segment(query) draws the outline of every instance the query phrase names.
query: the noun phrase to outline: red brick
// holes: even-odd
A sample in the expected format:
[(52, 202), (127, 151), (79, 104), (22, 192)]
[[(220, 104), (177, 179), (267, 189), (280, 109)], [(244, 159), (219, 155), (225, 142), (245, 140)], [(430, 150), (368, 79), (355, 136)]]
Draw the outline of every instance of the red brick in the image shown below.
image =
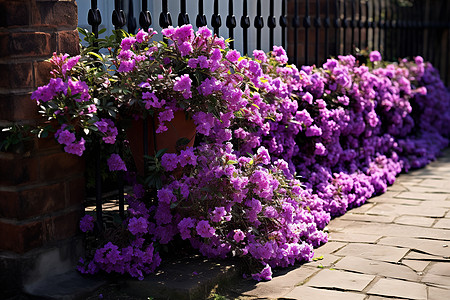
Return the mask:
[(51, 77), (50, 71), (53, 69), (53, 66), (50, 62), (46, 61), (40, 61), (38, 62), (34, 62), (35, 85), (36, 87), (46, 85), (48, 84)]
[(9, 88), (23, 88), (32, 87), (34, 83), (33, 80), (33, 68), (32, 63), (4, 63), (0, 65), (0, 87)]
[(10, 27), (25, 26), (30, 24), (30, 19), (29, 15), (30, 11), (30, 6), (28, 1), (0, 1), (0, 27)]
[(55, 212), (64, 209), (65, 203), (64, 199), (65, 195), (64, 183), (58, 183), (45, 186), (12, 192), (0, 192), (0, 217), (2, 217), (21, 220), (41, 215)]
[(0, 250), (12, 251), (18, 253), (23, 253), (32, 249), (42, 246), (43, 242), (43, 226), (42, 222), (38, 221), (18, 225), (16, 224), (5, 223), (0, 221)]
[(0, 120), (16, 121), (19, 120), (30, 120), (39, 118), (38, 112), (38, 107), (36, 104), (36, 102), (30, 99), (30, 93), (25, 94), (0, 94)]
[(82, 209), (69, 212), (60, 216), (48, 218), (49, 219), (44, 220), (43, 225), (44, 233), (43, 231), (44, 242), (50, 242), (65, 239), (74, 236), (78, 233), (79, 221), (81, 217)]
[(9, 40), (9, 33), (5, 32), (0, 32), (0, 58), (2, 57), (6, 57), (10, 54), (8, 50)]
[(36, 11), (34, 12), (36, 15), (34, 23), (39, 24), (45, 26), (61, 28), (76, 28), (78, 23), (77, 12), (77, 7), (75, 2), (71, 1), (40, 1), (36, 3)]
[(85, 196), (85, 189), (86, 185), (84, 175), (66, 182), (65, 184), (67, 188), (68, 192), (68, 195), (66, 195), (66, 206), (68, 207), (76, 205), (81, 204), (84, 202)]
[(4, 155), (0, 156), (0, 185), (12, 186), (17, 185), (36, 182), (38, 180), (39, 168), (39, 158), (35, 157), (24, 157), (19, 154), (15, 154), (10, 156), (6, 156)]
[(52, 47), (52, 36), (50, 33), (38, 32), (23, 32), (19, 33), (12, 33), (10, 37), (9, 44), (9, 50), (11, 55), (18, 56), (50, 56)]
[(60, 153), (55, 153), (50, 155), (42, 156), (40, 162), (40, 179), (44, 181), (51, 180), (66, 178), (75, 174), (83, 174), (84, 170), (84, 159), (72, 154), (62, 152)]
[(77, 55), (80, 53), (79, 44), (79, 38), (78, 31), (76, 30), (72, 30), (68, 31), (60, 31), (58, 34), (58, 43), (57, 52), (60, 53), (67, 53), (72, 56)]

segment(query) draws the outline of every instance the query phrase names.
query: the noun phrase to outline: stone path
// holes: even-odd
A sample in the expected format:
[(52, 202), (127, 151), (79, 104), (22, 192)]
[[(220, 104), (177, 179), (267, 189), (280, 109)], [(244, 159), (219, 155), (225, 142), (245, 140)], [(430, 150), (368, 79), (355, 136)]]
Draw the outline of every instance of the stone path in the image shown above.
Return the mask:
[(450, 150), (447, 150), (442, 158), (422, 169), (401, 175), (385, 194), (372, 198), (363, 206), (350, 211), (345, 215), (332, 220), (329, 225), (329, 242), (315, 251), (315, 261), (287, 270), (276, 270), (272, 281), (256, 283), (242, 280), (225, 291), (228, 296), (244, 299), (272, 299), (339, 300), (416, 299), (443, 300), (450, 299)]

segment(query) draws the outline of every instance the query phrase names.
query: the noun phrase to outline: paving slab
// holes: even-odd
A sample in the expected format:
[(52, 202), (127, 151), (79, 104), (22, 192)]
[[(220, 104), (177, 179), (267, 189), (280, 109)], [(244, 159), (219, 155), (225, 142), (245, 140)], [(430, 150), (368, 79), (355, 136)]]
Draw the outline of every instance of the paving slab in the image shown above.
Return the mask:
[(362, 214), (360, 214), (352, 212), (349, 212), (339, 218), (342, 220), (358, 221), (367, 222), (386, 223), (390, 223), (394, 221), (395, 217), (396, 216), (384, 215), (374, 215), (366, 213)]
[(304, 266), (298, 267), (294, 268), (282, 269), (274, 270), (273, 274), (273, 278), (271, 281), (261, 282), (256, 282), (253, 280), (241, 280), (228, 289), (234, 294), (243, 295), (247, 297), (255, 297), (258, 299), (270, 299), (282, 297), (291, 291), (297, 285), (302, 283), (311, 276), (320, 271), (321, 269)]
[(325, 244), (315, 249), (314, 250), (315, 255), (320, 256), (320, 255), (329, 254), (334, 252), (338, 250), (348, 244), (349, 243), (340, 242), (330, 241)]
[(450, 299), (450, 290), (446, 289), (439, 288), (435, 287), (428, 287), (428, 300), (439, 300)]
[(404, 259), (400, 262), (404, 265), (415, 271), (415, 272), (423, 274), (423, 272), (425, 269), (430, 263), (430, 261), (412, 260), (408, 259)]
[(336, 262), (340, 260), (343, 257), (336, 256), (332, 254), (327, 254), (323, 255), (319, 255), (318, 257), (316, 254), (312, 261), (304, 264), (306, 266), (308, 266), (314, 268), (329, 268), (334, 266)]
[(435, 218), (426, 217), (420, 216), (407, 216), (403, 215), (396, 218), (395, 219), (394, 223), (398, 224), (415, 226), (426, 227), (431, 227), (436, 220)]
[(443, 219), (438, 220), (434, 226), (432, 227), (437, 228), (450, 229), (450, 219), (446, 218), (441, 218)]
[(450, 261), (450, 258), (432, 255), (431, 255), (424, 253), (414, 251), (410, 251), (404, 258), (404, 259), (413, 260), (432, 261)]
[(305, 286), (298, 286), (293, 289), (290, 293), (279, 299), (282, 300), (288, 299), (303, 300), (310, 300), (314, 299), (327, 300), (364, 300), (366, 295), (347, 291), (345, 292), (316, 288)]
[(365, 274), (379, 275), (380, 276), (393, 278), (402, 279), (410, 281), (419, 281), (419, 277), (416, 272), (410, 269), (409, 267), (399, 264), (379, 261), (357, 257), (350, 256), (346, 256), (336, 263), (334, 267), (337, 269), (345, 270)]
[(446, 276), (442, 276), (433, 274), (425, 274), (422, 279), (421, 281), (426, 284), (450, 290), (450, 277)]
[(450, 257), (450, 247), (448, 241), (425, 239), (405, 237), (385, 237), (380, 240), (377, 244), (384, 245), (393, 246), (407, 248), (416, 250), (443, 258), (446, 257)]
[(217, 260), (210, 260), (198, 256), (194, 257), (188, 257), (172, 261), (166, 261), (155, 274), (151, 274), (145, 277), (143, 281), (130, 279), (124, 282), (122, 288), (127, 294), (145, 299), (149, 297), (169, 299), (199, 299), (206, 298), (213, 287), (219, 284), (225, 284), (237, 279), (239, 277), (235, 262), (231, 261)]
[(449, 277), (449, 281), (450, 279), (450, 262), (434, 262), (430, 264), (430, 268), (427, 269), (427, 274), (432, 274), (445, 276)]
[(329, 240), (331, 241), (350, 242), (371, 243), (376, 243), (383, 236), (379, 235), (365, 234), (354, 233), (350, 234), (345, 232), (330, 232), (329, 236)]
[(420, 200), (431, 200), (435, 201), (444, 200), (448, 197), (448, 194), (427, 193), (420, 193), (416, 192), (414, 193), (409, 191), (407, 192), (403, 192), (399, 193), (394, 197), (397, 198), (415, 199)]
[(335, 255), (340, 256), (354, 256), (369, 259), (382, 261), (393, 262), (398, 262), (408, 253), (409, 249), (389, 246), (368, 244), (356, 243), (351, 243), (334, 253)]
[(308, 286), (323, 288), (344, 290), (355, 291), (363, 291), (376, 276), (365, 274), (360, 274), (349, 272), (337, 270), (324, 269), (308, 280), (305, 285)]
[(393, 297), (397, 297), (409, 299), (426, 300), (427, 298), (427, 288), (425, 284), (389, 278), (390, 279), (381, 278), (366, 292), (369, 294), (382, 296)]
[[(378, 234), (383, 236), (406, 237), (412, 237), (425, 238), (446, 240), (450, 240), (450, 230), (435, 228), (428, 228), (411, 226), (407, 225), (393, 224), (375, 223), (371, 223), (355, 221), (348, 221), (353, 222), (352, 226), (346, 226), (344, 231), (342, 227), (341, 231), (348, 233)], [(329, 225), (330, 231), (334, 230), (332, 224)]]
[(445, 216), (446, 211), (439, 207), (428, 206), (422, 207), (424, 206), (418, 206), (404, 205), (385, 203), (380, 203), (371, 208), (366, 212), (370, 214), (385, 215), (396, 215), (400, 216), (405, 215), (420, 216), (440, 218)]

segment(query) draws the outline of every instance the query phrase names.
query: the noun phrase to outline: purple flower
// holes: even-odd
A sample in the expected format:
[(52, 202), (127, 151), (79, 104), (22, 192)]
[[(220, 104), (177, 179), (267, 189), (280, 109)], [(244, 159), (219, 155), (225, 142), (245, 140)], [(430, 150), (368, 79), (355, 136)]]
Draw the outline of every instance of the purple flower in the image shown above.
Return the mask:
[(80, 228), (82, 232), (92, 231), (94, 228), (94, 217), (90, 215), (85, 215), (85, 216), (81, 218), (80, 223)]
[(180, 232), (181, 237), (183, 240), (187, 239), (191, 237), (191, 232), (190, 228), (196, 227), (195, 226), (195, 220), (189, 217), (182, 219), (178, 224), (177, 226)]
[(108, 158), (107, 163), (108, 166), (110, 171), (128, 171), (124, 162), (118, 154), (110, 154), (112, 155)]
[(233, 239), (238, 243), (245, 239), (245, 234), (239, 229), (235, 230), (234, 231)]
[(169, 205), (173, 202), (176, 202), (177, 200), (177, 199), (174, 194), (173, 194), (171, 189), (167, 188), (163, 188), (157, 191), (158, 202), (159, 201)]
[(139, 218), (134, 217), (130, 219), (128, 223), (128, 230), (134, 235), (136, 235), (140, 233), (145, 233), (147, 232), (148, 224), (148, 220), (143, 217), (139, 217)]
[(64, 147), (64, 151), (68, 153), (77, 155), (78, 156), (82, 156), (83, 153), (85, 149), (85, 141), (82, 137), (79, 142), (75, 142)]
[(272, 272), (271, 267), (267, 264), (264, 268), (260, 273), (252, 274), (252, 277), (253, 279), (258, 281), (265, 280), (267, 281), (272, 279)]
[(199, 235), (204, 238), (209, 238), (213, 237), (215, 233), (215, 229), (209, 225), (209, 222), (205, 220), (201, 220), (203, 221), (199, 221), (196, 227), (196, 230)]
[(178, 166), (178, 158), (177, 154), (173, 153), (166, 153), (162, 156), (161, 160), (161, 164), (165, 169), (167, 171), (171, 171), (175, 170)]
[(136, 38), (134, 37), (127, 37), (122, 39), (121, 44), (120, 46), (122, 50), (129, 50), (134, 43), (136, 42)]
[(369, 55), (369, 58), (371, 62), (381, 61), (382, 58), (380, 52), (376, 51), (372, 51)]
[(181, 150), (181, 152), (179, 156), (179, 162), (182, 168), (188, 164), (195, 166), (197, 165), (197, 156), (194, 154), (193, 149), (192, 147), (187, 147), (186, 150)]
[(75, 134), (70, 132), (67, 130), (62, 130), (58, 135), (58, 143), (66, 145), (72, 144), (76, 139)]
[(175, 81), (173, 88), (174, 91), (178, 91), (182, 92), (184, 98), (187, 99), (191, 98), (192, 97), (191, 86), (192, 80), (190, 79), (188, 74), (184, 74), (179, 77), (176, 78)]
[(227, 52), (225, 56), (226, 58), (227, 59), (233, 63), (237, 63), (239, 59), (241, 56), (239, 52), (235, 50), (231, 50)]
[(307, 137), (316, 136), (321, 136), (322, 134), (322, 129), (320, 128), (316, 125), (311, 125), (313, 126), (308, 127), (305, 133), (305, 134)]

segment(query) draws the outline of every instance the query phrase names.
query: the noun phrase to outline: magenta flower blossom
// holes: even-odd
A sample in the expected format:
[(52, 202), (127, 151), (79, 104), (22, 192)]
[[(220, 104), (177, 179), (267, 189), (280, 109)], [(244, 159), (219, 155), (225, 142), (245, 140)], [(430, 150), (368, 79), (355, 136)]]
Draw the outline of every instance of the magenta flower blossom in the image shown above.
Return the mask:
[(192, 80), (190, 79), (188, 74), (185, 74), (178, 77), (175, 79), (175, 83), (173, 87), (174, 91), (178, 91), (182, 92), (184, 98), (187, 99), (191, 98), (192, 97), (191, 86)]
[(234, 231), (233, 239), (238, 243), (244, 240), (245, 238), (245, 234), (239, 229), (235, 230)]
[(58, 135), (58, 143), (66, 145), (72, 144), (76, 139), (75, 134), (70, 132), (67, 130), (62, 130)]
[(127, 169), (125, 163), (122, 159), (118, 154), (110, 154), (112, 155), (108, 158), (107, 163), (108, 166), (110, 171), (127, 171)]
[(194, 166), (198, 165), (197, 164), (197, 158), (193, 151), (193, 149), (192, 147), (188, 147), (184, 150), (182, 150), (179, 156), (179, 162), (181, 167), (183, 167), (187, 165), (188, 164)]
[(371, 62), (381, 61), (382, 58), (380, 52), (376, 51), (372, 51), (369, 55), (369, 58)]
[(133, 235), (142, 234), (146, 233), (148, 228), (149, 223), (148, 220), (143, 217), (139, 217), (139, 218), (134, 217), (130, 219), (128, 223), (128, 229)]
[(82, 156), (83, 153), (85, 149), (85, 142), (84, 138), (81, 138), (80, 141), (76, 142), (74, 142), (71, 144), (69, 144), (64, 147), (64, 151), (68, 153), (77, 155), (78, 156)]
[(122, 50), (129, 50), (133, 44), (134, 45), (136, 42), (136, 38), (134, 37), (127, 37), (122, 39), (121, 44), (120, 46)]
[(252, 278), (255, 280), (259, 281), (263, 280), (268, 281), (272, 279), (272, 272), (271, 267), (267, 264), (260, 273), (252, 274)]
[(86, 232), (91, 231), (94, 229), (94, 217), (90, 215), (86, 215), (82, 217), (80, 221), (80, 228), (82, 232)]
[(165, 169), (167, 171), (171, 171), (175, 170), (178, 166), (179, 159), (176, 153), (166, 153), (162, 156), (161, 160), (161, 164)]
[(210, 225), (208, 221), (204, 220), (200, 221), (199, 221), (196, 227), (196, 230), (199, 235), (204, 238), (209, 238), (213, 237), (215, 233), (215, 229), (211, 226)]
[(227, 52), (225, 56), (226, 58), (227, 59), (233, 63), (237, 63), (239, 59), (241, 56), (239, 52), (235, 50), (231, 50)]

